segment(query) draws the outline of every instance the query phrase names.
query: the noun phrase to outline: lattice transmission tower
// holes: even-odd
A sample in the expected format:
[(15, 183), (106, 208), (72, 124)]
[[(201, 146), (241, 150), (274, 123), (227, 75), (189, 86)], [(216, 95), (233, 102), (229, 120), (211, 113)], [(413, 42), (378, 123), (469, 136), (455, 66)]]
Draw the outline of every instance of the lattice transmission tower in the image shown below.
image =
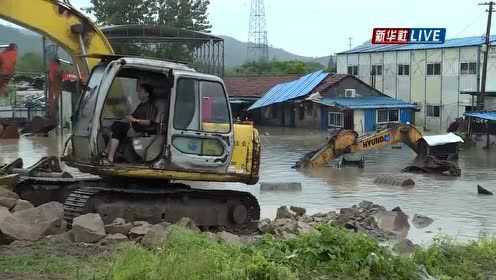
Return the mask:
[(251, 8), (249, 20), (248, 48), (247, 51), (247, 60), (250, 61), (269, 60), (269, 51), (267, 35), (265, 9), (264, 4), (264, 0), (251, 0)]

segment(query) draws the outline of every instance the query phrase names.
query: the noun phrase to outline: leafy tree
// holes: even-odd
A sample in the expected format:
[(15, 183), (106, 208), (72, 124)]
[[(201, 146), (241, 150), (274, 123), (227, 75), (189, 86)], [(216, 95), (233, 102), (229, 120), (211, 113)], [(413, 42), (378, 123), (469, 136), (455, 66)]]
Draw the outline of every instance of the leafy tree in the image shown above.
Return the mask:
[(85, 10), (95, 16), (98, 23), (102, 25), (137, 24), (163, 24), (171, 27), (182, 28), (195, 31), (209, 32), (211, 27), (208, 18), (208, 12), (209, 0), (91, 0), (92, 7)]
[[(208, 12), (209, 0), (91, 0), (93, 7), (86, 9), (86, 11), (95, 16), (99, 24), (104, 25), (137, 24), (150, 24), (165, 25), (170, 27), (179, 28), (195, 31), (210, 32), (211, 25), (208, 20)], [(193, 50), (202, 43), (196, 42), (160, 43), (141, 43), (134, 42), (122, 44), (114, 44), (115, 53), (156, 57), (189, 62), (193, 61)]]

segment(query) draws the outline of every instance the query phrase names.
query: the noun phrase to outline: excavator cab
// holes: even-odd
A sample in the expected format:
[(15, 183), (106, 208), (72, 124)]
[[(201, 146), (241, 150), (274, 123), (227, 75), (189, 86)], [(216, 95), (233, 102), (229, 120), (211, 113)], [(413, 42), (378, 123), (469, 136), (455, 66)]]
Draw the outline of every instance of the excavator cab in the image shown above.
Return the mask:
[(222, 80), (215, 76), (198, 73), (182, 64), (146, 59), (121, 57), (105, 60), (93, 69), (77, 111), (73, 118), (73, 130), (71, 150), (66, 153), (65, 161), (91, 166), (94, 170), (103, 165), (102, 156), (110, 137), (110, 129), (113, 123), (122, 121), (133, 112), (139, 103), (137, 98), (136, 89), (139, 84), (147, 84), (153, 88), (153, 93), (150, 99), (157, 111), (150, 127), (137, 133), (131, 129), (125, 142), (120, 144), (118, 161), (114, 163), (114, 168), (124, 167), (131, 168), (147, 168), (163, 170), (190, 170), (221, 173), (226, 173), (232, 156), (233, 148), (233, 127), (227, 94)]

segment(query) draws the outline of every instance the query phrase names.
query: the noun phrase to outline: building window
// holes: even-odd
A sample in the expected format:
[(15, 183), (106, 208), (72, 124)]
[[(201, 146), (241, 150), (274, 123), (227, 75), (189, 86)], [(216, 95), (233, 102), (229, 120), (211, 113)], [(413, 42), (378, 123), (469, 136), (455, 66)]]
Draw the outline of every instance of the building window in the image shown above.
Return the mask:
[(356, 65), (350, 65), (352, 66), (348, 66), (347, 71), (347, 72), (349, 75), (353, 75), (358, 76), (358, 66)]
[(328, 126), (331, 127), (335, 127), (340, 128), (344, 127), (344, 116), (342, 112), (329, 112), (328, 117)]
[(397, 109), (394, 109), (390, 110), (377, 110), (377, 123), (380, 124), (396, 122), (399, 122), (399, 110)]
[(427, 75), (440, 75), (441, 73), (441, 64), (439, 63), (430, 63), (428, 64), (427, 65)]
[(463, 74), (476, 74), (477, 65), (476, 62), (462, 62), (464, 63), (460, 63), (460, 73)]
[(475, 106), (465, 106), (465, 112), (468, 112), (477, 111), (477, 107)]
[(382, 65), (372, 65), (371, 75), (382, 75)]
[(440, 117), (440, 106), (436, 105), (426, 105), (426, 113), (427, 117)]
[(398, 75), (405, 76), (409, 76), (409, 69), (410, 65), (406, 64), (399, 64), (398, 67)]

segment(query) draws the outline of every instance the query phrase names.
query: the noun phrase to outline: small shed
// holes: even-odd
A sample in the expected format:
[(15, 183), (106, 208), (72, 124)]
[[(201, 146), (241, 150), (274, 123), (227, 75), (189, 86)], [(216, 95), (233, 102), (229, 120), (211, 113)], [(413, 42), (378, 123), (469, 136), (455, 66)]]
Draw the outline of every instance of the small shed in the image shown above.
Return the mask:
[(459, 136), (453, 133), (447, 133), (449, 134), (439, 135), (425, 136), (420, 139), (417, 144), (418, 148), (418, 152), (420, 156), (430, 155), (435, 157), (439, 159), (448, 160), (454, 159), (458, 156), (459, 143), (464, 143), (463, 139)]

